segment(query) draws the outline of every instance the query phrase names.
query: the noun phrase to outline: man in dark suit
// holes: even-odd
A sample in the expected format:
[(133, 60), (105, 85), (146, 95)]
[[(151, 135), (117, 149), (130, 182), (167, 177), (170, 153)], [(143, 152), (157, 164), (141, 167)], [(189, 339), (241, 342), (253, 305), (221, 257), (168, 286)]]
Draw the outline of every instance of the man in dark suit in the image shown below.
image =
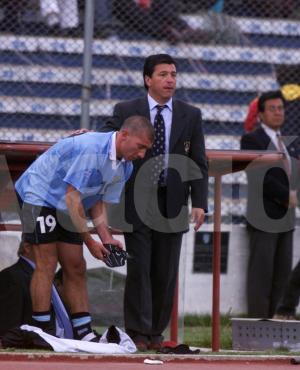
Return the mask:
[(248, 317), (259, 317), (268, 318), (272, 317), (288, 279), (291, 269), (293, 245), (293, 234), (295, 222), (295, 208), (298, 204), (297, 189), (299, 182), (299, 165), (295, 158), (297, 153), (294, 138), (290, 137), (281, 138), (280, 131), (284, 122), (284, 99), (280, 91), (272, 91), (261, 94), (258, 101), (258, 109), (261, 126), (254, 131), (242, 136), (240, 149), (281, 151), (284, 155), (281, 163), (267, 167), (249, 166), (247, 170), (248, 182), (248, 195), (247, 218), (250, 242), (250, 252), (248, 268), (247, 294), (248, 300)]
[[(0, 338), (10, 329), (26, 324), (32, 324), (32, 305), (30, 293), (30, 283), (34, 268), (34, 261), (33, 252), (31, 245), (22, 241), (19, 247), (18, 252), (19, 260), (13, 265), (4, 269), (0, 273)], [(65, 308), (53, 286), (52, 291), (52, 298), (51, 319), (50, 324), (53, 329), (53, 334), (60, 337), (73, 338), (72, 327)]]
[(200, 110), (172, 97), (176, 88), (176, 63), (168, 54), (159, 54), (146, 57), (143, 71), (144, 85), (149, 95), (133, 100), (119, 103), (115, 106), (113, 118), (104, 126), (103, 131), (118, 130), (126, 118), (133, 115), (141, 115), (149, 118), (154, 126), (156, 138), (152, 150), (148, 150), (144, 159), (134, 161), (134, 172), (126, 185), (125, 196), (125, 218), (122, 226), (116, 222), (116, 218), (124, 216), (124, 212), (118, 207), (117, 212), (111, 211), (113, 225), (127, 231), (124, 233), (127, 250), (131, 258), (128, 259), (124, 304), (125, 329), (135, 342), (140, 350), (159, 349), (163, 338), (162, 334), (168, 323), (170, 318), (175, 287), (177, 278), (182, 236), (188, 229), (188, 197), (190, 193), (192, 203), (191, 218), (195, 223), (194, 229), (198, 230), (204, 220), (204, 214), (207, 207), (207, 185), (208, 173)]

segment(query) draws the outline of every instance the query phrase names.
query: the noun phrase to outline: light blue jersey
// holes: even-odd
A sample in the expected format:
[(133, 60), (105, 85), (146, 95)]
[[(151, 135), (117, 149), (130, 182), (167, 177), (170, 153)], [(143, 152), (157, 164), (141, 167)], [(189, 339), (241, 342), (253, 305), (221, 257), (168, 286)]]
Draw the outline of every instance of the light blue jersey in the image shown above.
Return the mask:
[(66, 138), (59, 141), (37, 159), (22, 175), (15, 184), (16, 190), (24, 202), (36, 205), (45, 206), (66, 212), (67, 208), (65, 198), (67, 186), (71, 185), (81, 193), (82, 202), (85, 210), (89, 209), (98, 201), (102, 201), (110, 203), (118, 203), (123, 188), (132, 171), (132, 162), (113, 160), (110, 155), (113, 138), (114, 133), (99, 133), (89, 132), (82, 135)]

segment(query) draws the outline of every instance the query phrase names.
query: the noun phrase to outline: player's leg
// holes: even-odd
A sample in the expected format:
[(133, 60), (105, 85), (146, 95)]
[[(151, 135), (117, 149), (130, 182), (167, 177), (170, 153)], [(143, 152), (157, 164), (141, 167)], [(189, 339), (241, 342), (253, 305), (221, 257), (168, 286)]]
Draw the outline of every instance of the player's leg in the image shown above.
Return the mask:
[(59, 242), (57, 246), (58, 246), (58, 258), (62, 268), (63, 272), (63, 286), (64, 296), (67, 302), (68, 307), (71, 313), (79, 312), (88, 311), (88, 299), (86, 283), (86, 263), (83, 256), (83, 249), (82, 245)]
[(73, 329), (74, 339), (93, 341), (99, 342), (100, 336), (92, 330), (91, 322), (92, 320), (89, 311), (88, 295), (86, 281), (86, 263), (83, 256), (83, 249), (81, 245), (62, 242), (58, 243), (58, 254), (63, 273), (63, 289), (66, 300), (71, 313), (71, 318)]
[(24, 241), (31, 244), (33, 249), (35, 267), (31, 281), (30, 288), (33, 313), (33, 324), (55, 335), (55, 330), (53, 322), (54, 318), (51, 318), (51, 294), (52, 284), (57, 264), (57, 252), (56, 248), (57, 230), (56, 210), (51, 208), (38, 206), (26, 203), (22, 204), (21, 217), (23, 229), (23, 237)]
[(30, 286), (30, 290), (32, 302), (33, 318), (33, 324), (55, 335), (55, 330), (54, 325), (51, 324), (51, 294), (52, 284), (57, 264), (57, 260), (56, 243), (50, 243), (48, 244), (44, 244), (32, 245), (35, 263), (35, 269), (33, 273)]
[(89, 313), (89, 307), (86, 280), (86, 263), (83, 254), (82, 240), (71, 220), (68, 216), (59, 214), (60, 224), (58, 251), (58, 255), (59, 261), (62, 267), (63, 275), (63, 288), (68, 306), (70, 310), (74, 336), (75, 339), (91, 341), (99, 341), (100, 336), (94, 333), (91, 326), (91, 317)]

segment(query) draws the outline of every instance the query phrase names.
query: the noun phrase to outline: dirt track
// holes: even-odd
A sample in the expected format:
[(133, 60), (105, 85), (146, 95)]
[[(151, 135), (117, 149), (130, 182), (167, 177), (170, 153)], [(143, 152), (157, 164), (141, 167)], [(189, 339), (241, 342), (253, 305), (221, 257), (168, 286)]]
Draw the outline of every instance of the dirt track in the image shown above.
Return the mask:
[[(152, 355), (147, 356), (143, 355), (120, 356), (94, 356), (83, 354), (70, 355), (66, 354), (22, 353), (3, 353), (0, 353), (0, 370), (72, 370), (94, 370), (98, 369), (111, 370), (140, 370), (144, 369), (153, 370), (218, 370), (222, 369), (226, 370), (283, 370), (295, 366), (290, 364), (290, 357), (272, 358), (265, 357), (263, 358), (250, 357), (240, 358), (213, 356), (164, 356)], [(164, 364), (156, 365), (148, 365), (143, 362), (145, 358), (153, 358), (162, 360)]]

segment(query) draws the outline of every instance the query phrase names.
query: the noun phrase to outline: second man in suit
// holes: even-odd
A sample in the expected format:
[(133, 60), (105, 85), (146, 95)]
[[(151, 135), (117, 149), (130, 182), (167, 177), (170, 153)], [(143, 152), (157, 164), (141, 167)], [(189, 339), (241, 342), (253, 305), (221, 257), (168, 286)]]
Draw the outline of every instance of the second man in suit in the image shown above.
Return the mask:
[(259, 98), (258, 103), (259, 118), (262, 125), (254, 131), (243, 136), (241, 142), (241, 149), (252, 150), (268, 150), (281, 152), (284, 156), (282, 162), (274, 164), (267, 168), (260, 166), (247, 169), (248, 183), (248, 197), (247, 216), (250, 244), (250, 252), (248, 268), (247, 294), (248, 298), (248, 313), (249, 317), (271, 318), (274, 314), (277, 305), (282, 294), (290, 273), (292, 264), (293, 234), (295, 222), (295, 208), (298, 204), (297, 191), (299, 184), (299, 164), (296, 159), (297, 151), (294, 138), (290, 137), (281, 138), (281, 131), (284, 121), (285, 103), (281, 91), (271, 91), (263, 93)]
[[(147, 95), (138, 99), (119, 103), (115, 106), (113, 118), (106, 125), (103, 130), (118, 130), (126, 118), (137, 114), (149, 118), (155, 129), (155, 141), (152, 149), (147, 152), (144, 159), (134, 161), (134, 172), (126, 186), (125, 197), (125, 218), (127, 230), (124, 235), (127, 249), (131, 258), (128, 261), (124, 305), (125, 330), (135, 342), (140, 350), (158, 349), (163, 339), (162, 334), (168, 323), (170, 318), (178, 271), (180, 252), (183, 232), (188, 231), (188, 197), (191, 193), (191, 219), (195, 224), (194, 229), (198, 230), (204, 220), (204, 215), (207, 208), (207, 191), (208, 175), (201, 115), (200, 110), (182, 101), (172, 98), (175, 92), (177, 75), (176, 64), (172, 57), (166, 54), (158, 54), (147, 57), (144, 64), (143, 77)], [(122, 214), (118, 208), (117, 216)]]
[[(19, 260), (16, 263), (0, 271), (0, 338), (9, 330), (24, 324), (28, 324), (32, 325), (32, 303), (30, 293), (30, 282), (35, 268), (33, 248), (29, 243), (21, 241), (18, 251)], [(51, 333), (59, 337), (73, 339), (73, 334), (71, 322), (66, 308), (59, 295), (59, 293), (54, 285), (52, 285), (51, 294), (51, 311), (50, 325), (53, 330)]]

